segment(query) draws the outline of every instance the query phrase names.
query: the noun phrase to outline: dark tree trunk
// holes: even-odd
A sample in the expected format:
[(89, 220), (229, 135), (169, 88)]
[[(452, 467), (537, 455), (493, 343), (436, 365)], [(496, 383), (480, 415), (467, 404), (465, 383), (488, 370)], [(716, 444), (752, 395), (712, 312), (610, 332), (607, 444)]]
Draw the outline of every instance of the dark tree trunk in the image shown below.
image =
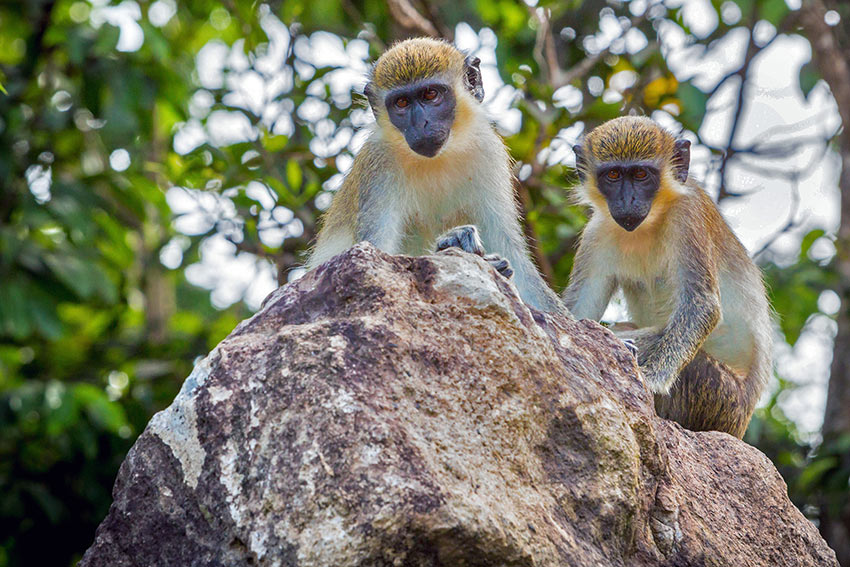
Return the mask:
[[(839, 181), (841, 197), (841, 219), (836, 246), (837, 250), (836, 267), (838, 278), (837, 291), (842, 301), (837, 319), (838, 330), (835, 342), (823, 427), (824, 448), (841, 436), (850, 435), (850, 70), (846, 50), (849, 46), (840, 46), (839, 34), (846, 39), (850, 26), (846, 13), (838, 26), (831, 27), (825, 23), (824, 16), (828, 9), (822, 0), (807, 0), (802, 5), (800, 20), (811, 43), (813, 60), (821, 75), (829, 85), (837, 105), (844, 127), (839, 139), (842, 170)], [(841, 565), (850, 566), (850, 500), (845, 500), (843, 506), (835, 506), (835, 502), (824, 502), (821, 508), (820, 532), (835, 551)], [(844, 454), (840, 465), (844, 468), (850, 467), (850, 455)]]

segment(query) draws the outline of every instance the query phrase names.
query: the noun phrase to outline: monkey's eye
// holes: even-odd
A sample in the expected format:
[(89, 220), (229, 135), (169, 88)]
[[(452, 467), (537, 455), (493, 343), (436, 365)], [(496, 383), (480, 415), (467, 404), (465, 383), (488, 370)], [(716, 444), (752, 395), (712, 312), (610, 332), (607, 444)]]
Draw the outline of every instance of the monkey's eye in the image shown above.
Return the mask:
[(607, 174), (607, 178), (611, 180), (619, 180), (621, 176), (620, 172), (615, 169), (611, 169)]
[(433, 88), (429, 88), (424, 91), (423, 96), (425, 100), (431, 101), (435, 100), (438, 96), (438, 94), (439, 94), (437, 90)]
[(405, 97), (400, 97), (394, 103), (397, 108), (406, 108), (409, 104), (409, 100)]
[(641, 180), (645, 178), (646, 178), (647, 174), (646, 170), (642, 168), (637, 168), (633, 173), (633, 177), (636, 179)]

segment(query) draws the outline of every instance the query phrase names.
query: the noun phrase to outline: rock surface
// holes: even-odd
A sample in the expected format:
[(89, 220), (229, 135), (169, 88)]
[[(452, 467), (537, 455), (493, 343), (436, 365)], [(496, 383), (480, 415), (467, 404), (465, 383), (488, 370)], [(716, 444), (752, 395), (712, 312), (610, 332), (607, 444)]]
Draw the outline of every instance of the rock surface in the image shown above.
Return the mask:
[(241, 324), (198, 365), (171, 406), (154, 417), (123, 463), (114, 490), (114, 502), (80, 566), (569, 566), (837, 566), (834, 556), (815, 529), (787, 499), (785, 484), (769, 460), (757, 450), (724, 433), (693, 433), (654, 415), (652, 397), (639, 378), (633, 357), (610, 332), (593, 322), (558, 319), (528, 310), (519, 300), (515, 289), (477, 257), (455, 251), (422, 258), (387, 256), (364, 243), (273, 293), (258, 314)]

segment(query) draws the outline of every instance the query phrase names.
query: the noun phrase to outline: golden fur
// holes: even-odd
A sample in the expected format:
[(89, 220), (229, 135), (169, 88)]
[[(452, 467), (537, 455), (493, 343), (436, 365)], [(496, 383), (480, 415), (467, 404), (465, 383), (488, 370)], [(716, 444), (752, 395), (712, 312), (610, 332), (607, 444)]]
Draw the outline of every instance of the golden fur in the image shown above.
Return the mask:
[(675, 139), (669, 132), (659, 128), (657, 124), (648, 117), (636, 116), (625, 116), (610, 120), (601, 127), (594, 130), (585, 139), (587, 154), (592, 157), (596, 163), (617, 160), (652, 160), (669, 158), (673, 155)]
[[(694, 181), (678, 182), (674, 174), (675, 138), (646, 117), (625, 117), (609, 121), (587, 135), (584, 146), (584, 182), (579, 190), (580, 200), (592, 207), (592, 216), (582, 234), (568, 288), (563, 296), (568, 308), (579, 318), (600, 319), (614, 291), (623, 290), (630, 317), (640, 329), (619, 334), (637, 342), (640, 365), (664, 415), (694, 429), (721, 429), (741, 437), (771, 372), (771, 312), (760, 273), (709, 197)], [(605, 197), (598, 189), (595, 173), (597, 166), (607, 161), (653, 161), (660, 166), (660, 183), (648, 216), (632, 233), (625, 230), (609, 214)], [(713, 383), (721, 377), (710, 363), (689, 364), (701, 350), (730, 368), (737, 376), (735, 382), (710, 389), (693, 372), (711, 372)], [(728, 400), (707, 399), (722, 392), (734, 392)], [(675, 397), (687, 391), (688, 400)]]
[(372, 69), (371, 80), (378, 89), (387, 90), (441, 74), (446, 73), (457, 76), (462, 76), (465, 56), (448, 42), (429, 38), (412, 38), (394, 44), (377, 62)]

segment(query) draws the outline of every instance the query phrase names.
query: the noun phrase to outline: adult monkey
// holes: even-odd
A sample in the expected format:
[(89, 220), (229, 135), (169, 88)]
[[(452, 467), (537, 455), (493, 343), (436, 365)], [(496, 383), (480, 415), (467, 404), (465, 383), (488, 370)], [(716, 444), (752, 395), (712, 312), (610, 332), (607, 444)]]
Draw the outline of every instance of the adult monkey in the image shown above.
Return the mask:
[[(771, 371), (771, 312), (760, 273), (707, 194), (689, 176), (690, 142), (677, 139), (646, 117), (621, 117), (605, 123), (587, 135), (583, 146), (575, 146), (583, 201), (592, 208), (592, 216), (583, 232), (564, 301), (577, 318), (600, 319), (615, 289), (622, 289), (632, 321), (640, 328), (617, 333), (636, 345), (638, 362), (651, 390), (656, 394), (656, 411), (692, 430), (721, 430), (741, 438)], [(721, 372), (700, 351), (727, 365), (733, 373)]]
[(475, 226), (459, 226), (439, 238), (437, 248), (455, 246), (483, 255), (485, 249), (500, 253), (484, 257), (506, 277), (512, 273), (521, 298), (528, 304), (542, 311), (567, 312), (556, 294), (544, 282), (529, 257), (518, 216), (509, 154), (480, 104), (484, 97), (478, 58), (466, 57), (448, 42), (418, 37), (398, 43), (381, 56), (373, 67), (365, 91), (376, 120), (375, 128), (356, 156), (352, 166), (326, 214), (308, 265), (311, 269), (363, 239), (389, 253), (427, 254), (440, 233), (465, 222)]

